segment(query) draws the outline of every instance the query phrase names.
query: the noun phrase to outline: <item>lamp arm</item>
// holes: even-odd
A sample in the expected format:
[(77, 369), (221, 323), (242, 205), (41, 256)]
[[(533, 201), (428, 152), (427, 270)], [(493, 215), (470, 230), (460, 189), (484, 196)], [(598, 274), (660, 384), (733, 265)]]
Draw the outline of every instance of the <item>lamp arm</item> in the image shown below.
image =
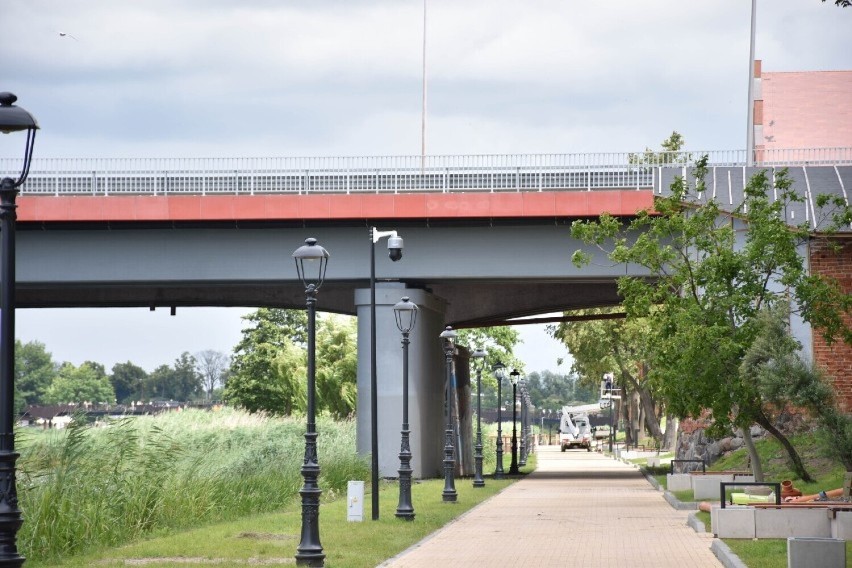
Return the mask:
[(372, 241), (375, 245), (381, 238), (388, 237), (394, 237), (394, 238), (398, 237), (397, 231), (393, 230), (389, 231), (380, 231), (374, 227), (372, 227), (371, 230), (372, 237)]

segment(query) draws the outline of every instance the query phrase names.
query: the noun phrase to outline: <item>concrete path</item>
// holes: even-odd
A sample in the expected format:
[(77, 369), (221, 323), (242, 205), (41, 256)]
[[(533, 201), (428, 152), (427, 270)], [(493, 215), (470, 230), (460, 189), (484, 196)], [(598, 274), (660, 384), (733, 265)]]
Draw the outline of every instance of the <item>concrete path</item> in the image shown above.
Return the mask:
[(538, 467), (536, 471), (396, 557), (382, 564), (383, 568), (517, 567), (640, 568), (697, 568), (722, 566), (710, 550), (712, 536), (698, 534), (686, 525), (687, 511), (675, 511), (635, 468), (599, 454), (573, 450), (563, 453), (555, 446), (538, 447)]

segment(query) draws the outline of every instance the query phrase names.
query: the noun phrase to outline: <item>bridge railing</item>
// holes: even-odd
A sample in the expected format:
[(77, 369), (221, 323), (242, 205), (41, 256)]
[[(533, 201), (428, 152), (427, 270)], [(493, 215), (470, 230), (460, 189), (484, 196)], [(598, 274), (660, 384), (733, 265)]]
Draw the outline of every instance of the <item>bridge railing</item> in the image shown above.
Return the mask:
[[(481, 191), (490, 192), (617, 189), (647, 189), (653, 186), (654, 170), (659, 167), (680, 167), (691, 165), (698, 156), (707, 154), (713, 166), (740, 166), (745, 164), (745, 151), (708, 152), (482, 155), (344, 157), (294, 158), (113, 158), (109, 159), (63, 158), (34, 159), (29, 178), (22, 188), (24, 194), (76, 195), (161, 194), (362, 193), (457, 192)], [(763, 150), (755, 155), (758, 166), (852, 164), (852, 148), (823, 148), (819, 149)], [(0, 175), (13, 175), (20, 163), (11, 159), (0, 159)]]

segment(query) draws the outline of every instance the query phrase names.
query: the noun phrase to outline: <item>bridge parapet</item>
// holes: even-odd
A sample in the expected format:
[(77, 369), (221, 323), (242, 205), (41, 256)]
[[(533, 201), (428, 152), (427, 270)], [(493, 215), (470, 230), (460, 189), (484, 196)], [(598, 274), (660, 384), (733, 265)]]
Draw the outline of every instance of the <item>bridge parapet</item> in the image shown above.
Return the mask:
[[(234, 195), (335, 193), (340, 194), (381, 193), (532, 192), (652, 189), (662, 169), (690, 167), (698, 156), (708, 155), (711, 165), (718, 167), (745, 166), (746, 151), (713, 151), (706, 152), (478, 155), (290, 158), (120, 158), (104, 159), (46, 158), (34, 160), (29, 178), (21, 190), (24, 195), (189, 195), (229, 194)], [(852, 147), (760, 151), (758, 167), (852, 164)], [(3, 159), (0, 163), (0, 174), (17, 170), (17, 160)]]

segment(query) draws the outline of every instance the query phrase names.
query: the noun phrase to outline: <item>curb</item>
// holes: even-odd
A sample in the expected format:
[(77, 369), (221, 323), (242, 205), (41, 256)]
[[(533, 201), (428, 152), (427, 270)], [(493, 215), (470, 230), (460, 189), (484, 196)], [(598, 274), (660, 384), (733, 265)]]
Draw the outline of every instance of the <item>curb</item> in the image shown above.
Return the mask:
[(739, 558), (722, 540), (715, 538), (712, 543), (710, 549), (723, 565), (726, 568), (748, 568)]
[(698, 533), (706, 533), (706, 526), (697, 516), (695, 512), (691, 512), (688, 516), (687, 521), (687, 525), (689, 526)]
[(676, 510), (688, 510), (693, 511), (698, 509), (698, 503), (692, 502), (682, 502), (677, 499), (671, 492), (665, 491), (663, 496), (666, 501)]

